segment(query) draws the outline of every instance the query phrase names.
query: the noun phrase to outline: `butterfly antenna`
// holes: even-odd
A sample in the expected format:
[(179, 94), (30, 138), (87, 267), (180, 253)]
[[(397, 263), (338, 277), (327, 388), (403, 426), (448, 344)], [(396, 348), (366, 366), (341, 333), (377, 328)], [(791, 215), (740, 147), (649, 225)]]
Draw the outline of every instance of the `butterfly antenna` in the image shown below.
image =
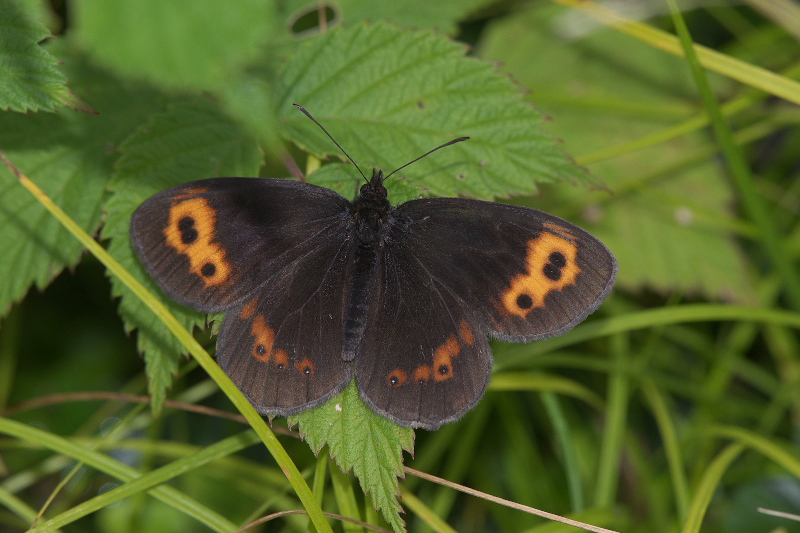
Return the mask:
[(318, 126), (322, 129), (322, 130), (333, 142), (344, 154), (354, 165), (359, 172), (361, 174), (365, 181), (368, 181), (366, 177), (360, 168), (357, 164), (352, 158), (341, 146), (325, 128), (302, 106), (298, 104), (292, 104), (307, 116), (311, 120)]
[(384, 179), (388, 179), (390, 176), (399, 171), (440, 149), (451, 145), (460, 142), (468, 140), (471, 137), (459, 137), (437, 147), (433, 149), (419, 157), (411, 161), (396, 169), (386, 176)]

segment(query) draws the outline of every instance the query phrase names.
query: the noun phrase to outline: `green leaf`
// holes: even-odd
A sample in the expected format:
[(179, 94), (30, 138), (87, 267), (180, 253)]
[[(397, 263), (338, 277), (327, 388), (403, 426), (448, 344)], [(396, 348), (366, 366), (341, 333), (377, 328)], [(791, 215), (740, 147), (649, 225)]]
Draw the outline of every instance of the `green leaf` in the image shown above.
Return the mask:
[(341, 0), (326, 2), (303, 0), (292, 0), (282, 9), (289, 14), (290, 22), (295, 21), (304, 14), (316, 11), (320, 5), (329, 6), (334, 10), (335, 16), (331, 23), (348, 25), (367, 20), (386, 20), (398, 25), (423, 29), (435, 29), (445, 34), (452, 35), (457, 31), (457, 22), (481, 7), (493, 3), (492, 0), (445, 0), (434, 2), (427, 0), (407, 0), (403, 2), (376, 2), (372, 0)]
[(401, 427), (371, 411), (360, 398), (355, 382), (351, 382), (344, 391), (321, 406), (311, 409), (289, 418), (290, 426), (299, 423), (301, 435), (316, 454), (326, 445), (340, 469), (345, 473), (353, 471), (360, 482), (362, 488), (395, 531), (404, 531), (404, 523), (399, 514), (402, 510), (397, 499), (399, 495), (398, 477), (403, 475), (403, 451), (413, 453), (414, 431), (409, 428)]
[[(194, 180), (217, 176), (255, 176), (262, 163), (262, 157), (254, 141), (238, 126), (222, 115), (213, 104), (198, 99), (193, 101), (174, 105), (164, 112), (154, 115), (147, 125), (141, 127), (130, 136), (120, 148), (122, 154), (115, 168), (114, 180), (110, 187), (113, 195), (106, 205), (107, 219), (102, 236), (110, 239), (109, 252), (155, 294), (161, 295), (163, 301), (186, 328), (203, 327), (206, 316), (169, 300), (145, 272), (132, 250), (129, 237), (130, 218), (134, 210), (150, 196), (170, 186)], [(152, 313), (116, 279), (111, 277), (113, 294), (120, 297), (120, 312), (127, 330), (138, 329), (138, 349), (144, 353), (154, 409), (158, 410), (175, 375), (183, 348)]]
[(443, 143), (460, 136), (470, 136), (472, 140), (446, 148), (406, 168), (400, 174), (425, 187), (434, 195), (445, 196), (467, 195), (484, 199), (537, 192), (537, 184), (562, 180), (589, 182), (591, 177), (561, 150), (557, 141), (539, 128), (544, 117), (523, 100), (522, 89), (488, 63), (465, 57), (466, 47), (431, 32), (404, 30), (383, 22), (336, 29), (307, 41), (281, 72), (277, 97), (278, 111), (286, 136), (316, 155), (342, 155), (318, 127), (291, 106), (293, 102), (305, 106), (362, 167), (377, 166), (391, 171)]
[(683, 525), (682, 533), (699, 533), (710, 503), (714, 495), (719, 491), (723, 475), (728, 471), (732, 464), (741, 454), (745, 448), (743, 444), (730, 444), (717, 454), (713, 460), (703, 473), (697, 484), (688, 517)]
[[(125, 83), (89, 67), (59, 46), (59, 55), (69, 58), (65, 68), (78, 90), (91, 86), (93, 99), (104, 115), (89, 115), (68, 110), (58, 114), (38, 115), (0, 114), (0, 148), (15, 165), (28, 175), (88, 233), (95, 233), (101, 221), (101, 209), (106, 199), (106, 187), (111, 176), (116, 147), (141, 120), (142, 114), (162, 103), (159, 95), (144, 87)], [(0, 242), (4, 243), (0, 259), (0, 314), (5, 314), (12, 303), (20, 299), (32, 285), (43, 288), (65, 267), (75, 266), (83, 248), (16, 180), (9, 172), (0, 172)]]
[(147, 79), (167, 86), (213, 88), (227, 83), (230, 76), (256, 57), (273, 30), (273, 3), (267, 0), (238, 0), (234, 6), (225, 1), (199, 2), (192, 0), (138, 0), (134, 2), (126, 0), (82, 0), (74, 2), (74, 35), (92, 56), (121, 74)]
[(290, 56), (297, 48), (299, 39), (305, 39), (339, 26), (350, 26), (369, 21), (387, 21), (399, 26), (411, 28), (435, 30), (440, 33), (452, 36), (458, 31), (458, 22), (466, 19), (468, 15), (491, 3), (491, 0), (444, 0), (437, 2), (422, 0), (407, 0), (403, 2), (377, 2), (370, 0), (289, 0), (279, 3), (277, 15), (282, 22), (272, 36), (269, 51), (277, 57)]
[[(706, 152), (714, 149), (701, 131), (593, 164), (591, 168), (616, 194), (596, 193), (589, 195), (560, 188), (547, 190), (551, 199), (530, 204), (571, 219), (599, 237), (615, 253), (620, 265), (619, 282), (630, 288), (649, 287), (664, 292), (702, 293), (705, 297), (750, 300), (753, 287), (731, 229), (737, 225), (729, 210), (734, 200), (721, 169), (706, 157)], [(639, 47), (628, 37), (603, 28), (565, 42), (566, 30), (573, 21), (568, 10), (547, 6), (527, 10), (490, 26), (479, 48), (482, 55), (502, 62), (523, 83), (530, 87), (538, 104), (555, 118), (547, 127), (565, 139), (565, 147), (572, 153), (589, 153), (643, 138), (704, 111), (693, 109), (694, 90), (684, 61), (643, 45)], [(529, 50), (536, 50), (535, 62), (531, 60)]]
[(22, 112), (35, 111), (54, 111), (58, 105), (91, 113), (91, 108), (72, 93), (66, 86), (66, 78), (57, 67), (59, 61), (38, 43), (52, 36), (47, 28), (27, 15), (13, 2), (0, 2), (0, 109)]

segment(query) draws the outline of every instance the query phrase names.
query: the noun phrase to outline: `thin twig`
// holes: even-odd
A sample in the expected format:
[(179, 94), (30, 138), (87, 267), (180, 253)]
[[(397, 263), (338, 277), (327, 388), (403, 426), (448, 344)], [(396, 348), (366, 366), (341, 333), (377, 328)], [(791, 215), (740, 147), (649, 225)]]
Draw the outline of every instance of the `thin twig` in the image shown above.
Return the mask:
[(459, 491), (474, 496), (518, 510), (548, 519), (597, 533), (620, 533), (615, 531), (577, 521), (508, 500), (494, 496), (478, 490), (437, 477), (406, 466), (403, 470), (407, 473), (421, 478)]

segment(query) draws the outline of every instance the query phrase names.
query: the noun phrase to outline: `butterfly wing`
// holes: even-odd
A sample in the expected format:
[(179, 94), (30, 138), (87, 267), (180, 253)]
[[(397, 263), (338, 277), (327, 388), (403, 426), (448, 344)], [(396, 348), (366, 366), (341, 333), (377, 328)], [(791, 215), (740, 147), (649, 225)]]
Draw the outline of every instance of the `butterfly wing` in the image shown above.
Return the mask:
[(131, 233), (133, 245), (144, 266), (168, 296), (181, 303), (205, 312), (227, 311), (220, 333), (216, 358), (228, 375), (263, 414), (290, 414), (320, 403), (342, 389), (351, 378), (350, 367), (341, 359), (343, 318), (349, 249), (346, 245), (352, 223), (350, 202), (331, 190), (303, 183), (276, 179), (218, 178), (184, 184), (162, 192), (145, 201), (132, 216)]
[(227, 313), (220, 331), (216, 360), (261, 414), (291, 415), (324, 402), (343, 389), (351, 379), (350, 364), (342, 359), (343, 310), (346, 294), (343, 280), (347, 279), (351, 253), (348, 241), (330, 235), (327, 243), (321, 238), (316, 242), (318, 249), (301, 257), (271, 277), (241, 309)]
[(354, 364), (357, 386), (364, 401), (375, 411), (401, 425), (434, 429), (445, 423), (456, 420), (479, 401), (489, 381), (492, 363), (491, 351), (485, 333), (475, 327), (481, 322), (467, 304), (452, 292), (446, 281), (430, 276), (424, 264), (403, 247), (388, 246), (377, 268), (376, 279), (370, 299), (367, 324)]
[[(368, 322), (354, 370), (361, 395), (375, 410), (404, 425), (432, 429), (456, 419), (477, 403), (488, 384), (492, 360), (486, 335), (519, 342), (542, 339), (567, 332), (599, 306), (612, 287), (618, 267), (613, 256), (603, 244), (581, 228), (546, 213), (522, 207), (473, 200), (440, 198), (416, 200), (402, 205), (395, 210), (386, 237)], [(368, 357), (371, 352), (380, 353), (381, 357)]]
[(161, 192), (148, 199), (134, 212), (131, 222), (131, 237), (134, 249), (148, 272), (171, 299), (204, 312), (219, 312), (240, 303), (276, 272), (294, 261), (296, 257), (311, 254), (321, 239), (336, 237), (345, 239), (350, 214), (348, 201), (331, 190), (291, 180), (242, 178), (215, 178), (183, 184)]

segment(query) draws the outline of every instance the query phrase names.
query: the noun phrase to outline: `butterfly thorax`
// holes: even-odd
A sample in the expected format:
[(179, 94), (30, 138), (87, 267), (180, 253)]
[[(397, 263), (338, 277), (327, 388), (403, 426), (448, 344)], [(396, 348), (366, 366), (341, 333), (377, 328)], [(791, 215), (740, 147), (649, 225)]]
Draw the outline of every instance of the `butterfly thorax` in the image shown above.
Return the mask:
[(388, 193), (386, 189), (383, 185), (385, 179), (381, 170), (373, 169), (373, 174), (371, 179), (365, 184), (361, 186), (359, 194), (355, 199), (353, 204), (357, 220), (363, 221), (377, 229), (379, 224), (391, 210), (391, 206), (388, 200)]
[(343, 358), (349, 361), (355, 357), (366, 326), (367, 314), (370, 291), (381, 251), (381, 241), (384, 225), (392, 208), (388, 200), (388, 193), (383, 185), (384, 177), (381, 170), (373, 170), (373, 175), (369, 182), (361, 187), (359, 195), (353, 202), (355, 222), (353, 240), (353, 260), (345, 314), (343, 333)]

